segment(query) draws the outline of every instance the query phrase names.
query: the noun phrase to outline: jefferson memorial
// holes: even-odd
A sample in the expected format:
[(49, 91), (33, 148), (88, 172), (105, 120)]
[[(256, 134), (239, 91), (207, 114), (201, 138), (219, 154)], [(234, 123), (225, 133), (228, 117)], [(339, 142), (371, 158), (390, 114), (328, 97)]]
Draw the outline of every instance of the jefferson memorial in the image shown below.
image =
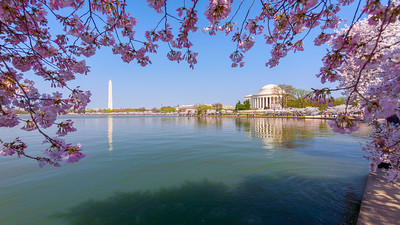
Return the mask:
[(280, 109), (282, 108), (283, 96), (285, 93), (279, 86), (272, 84), (270, 84), (263, 87), (259, 90), (257, 94), (249, 95), (245, 96), (244, 98), (245, 100), (249, 100), (250, 102), (251, 109), (261, 110), (264, 109)]

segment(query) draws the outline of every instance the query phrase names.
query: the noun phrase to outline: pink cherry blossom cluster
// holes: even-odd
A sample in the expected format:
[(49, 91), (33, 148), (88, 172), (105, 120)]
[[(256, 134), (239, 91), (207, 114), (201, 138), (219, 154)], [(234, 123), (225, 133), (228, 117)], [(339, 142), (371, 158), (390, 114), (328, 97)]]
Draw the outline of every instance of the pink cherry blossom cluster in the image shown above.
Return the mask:
[(349, 118), (349, 117), (344, 114), (341, 114), (337, 116), (335, 120), (332, 120), (328, 122), (328, 123), (332, 129), (332, 131), (343, 134), (348, 134), (358, 130), (359, 128), (356, 123)]
[(192, 69), (194, 68), (194, 64), (197, 64), (197, 57), (198, 53), (197, 52), (193, 52), (189, 50), (185, 53), (184, 58), (184, 60), (186, 60), (188, 64), (189, 64)]
[(167, 24), (165, 29), (160, 30), (158, 33), (158, 37), (161, 41), (168, 42), (172, 41), (174, 37), (171, 32), (172, 28), (169, 27), (169, 24)]
[(13, 127), (19, 124), (18, 116), (13, 112), (11, 110), (9, 111), (4, 111), (4, 108), (0, 114), (0, 123), (2, 127)]
[(245, 34), (241, 39), (241, 41), (238, 45), (238, 47), (242, 52), (246, 52), (253, 47), (255, 42), (254, 41), (254, 37), (245, 36)]
[(185, 58), (183, 57), (181, 52), (180, 51), (176, 51), (172, 50), (167, 54), (167, 58), (172, 61), (177, 61), (178, 63)]
[(389, 168), (387, 169), (385, 174), (386, 180), (393, 184), (400, 178), (400, 170), (399, 172), (400, 164), (400, 129), (399, 124), (381, 123), (377, 124), (377, 128), (376, 128), (371, 136), (373, 140), (363, 146), (363, 150), (368, 153), (367, 158), (370, 163), (370, 167), (371, 171), (376, 171), (378, 167), (382, 162), (390, 164)]
[(214, 23), (209, 25), (209, 26), (203, 28), (202, 30), (204, 33), (208, 33), (210, 35), (216, 35), (216, 32), (219, 31), (224, 31), (226, 36), (227, 35), (230, 34), (234, 29), (236, 26), (236, 22), (226, 22), (224, 25), (220, 26), (220, 22), (214, 22)]
[(305, 98), (309, 99), (309, 103), (318, 105), (319, 104), (325, 105), (327, 102), (329, 107), (332, 107), (335, 100), (334, 99), (331, 95), (331, 91), (327, 88), (325, 88), (318, 90), (319, 89), (314, 89), (313, 93), (306, 95)]
[(196, 25), (198, 21), (197, 13), (194, 9), (197, 3), (197, 1), (195, 1), (193, 8), (187, 9), (186, 11), (186, 15), (181, 23), (181, 28), (180, 26), (179, 31), (178, 38), (173, 42), (173, 46), (177, 47), (178, 48), (189, 48), (193, 45), (189, 40), (189, 32), (196, 32), (198, 28), (194, 25)]
[(234, 0), (209, 0), (207, 8), (205, 13), (204, 14), (208, 20), (210, 24), (209, 26), (202, 29), (203, 33), (207, 33), (210, 35), (216, 35), (217, 30), (218, 31), (225, 31), (226, 36), (227, 35), (234, 30), (236, 23), (236, 22), (233, 23), (230, 21), (221, 26), (221, 20), (226, 18), (228, 17), (230, 12), (231, 12), (231, 4)]
[(327, 34), (323, 32), (322, 31), (314, 41), (314, 44), (317, 46), (319, 46), (326, 43), (330, 40), (332, 39), (333, 35), (334, 34)]
[(52, 11), (53, 10), (57, 10), (68, 7), (72, 7), (75, 9), (77, 9), (83, 5), (84, 0), (50, 0), (48, 4)]
[(166, 6), (166, 0), (146, 0), (149, 4), (148, 3), (149, 7), (150, 7), (156, 10), (156, 12), (160, 13), (164, 13), (163, 12), (161, 9)]
[(23, 142), (18, 138), (17, 137), (14, 141), (10, 142), (3, 142), (1, 139), (0, 142), (2, 143), (2, 147), (0, 153), (0, 154), (4, 156), (11, 156), (17, 152), (18, 157), (25, 154), (24, 151), (27, 147), (25, 143)]
[(217, 22), (228, 17), (228, 16), (231, 11), (231, 4), (233, 0), (209, 0), (206, 12), (204, 14), (211, 24), (214, 24), (214, 22)]
[(44, 144), (49, 144), (51, 146), (41, 151), (48, 157), (39, 157), (37, 158), (39, 162), (39, 167), (42, 167), (47, 164), (58, 167), (60, 166), (59, 162), (72, 163), (77, 162), (81, 159), (85, 157), (85, 154), (81, 152), (82, 148), (81, 143), (74, 146), (71, 144), (66, 144), (64, 139), (61, 139), (57, 137), (53, 137), (55, 138), (50, 138), (44, 141)]
[(259, 23), (259, 18), (257, 17), (254, 19), (250, 19), (248, 20), (246, 25), (245, 28), (246, 29), (251, 33), (249, 34), (262, 34), (263, 32), (264, 26), (260, 25), (257, 24), (258, 21)]
[(65, 122), (61, 122), (57, 124), (58, 130), (56, 134), (59, 136), (64, 136), (68, 134), (69, 132), (73, 132), (76, 131), (76, 128), (73, 127), (73, 124), (74, 122), (70, 120), (66, 120)]
[(239, 51), (238, 50), (234, 52), (230, 55), (230, 59), (231, 59), (233, 63), (232, 62), (232, 67), (237, 67), (239, 63), (242, 66), (240, 67), (244, 66), (244, 62), (242, 62), (243, 58), (243, 54)]

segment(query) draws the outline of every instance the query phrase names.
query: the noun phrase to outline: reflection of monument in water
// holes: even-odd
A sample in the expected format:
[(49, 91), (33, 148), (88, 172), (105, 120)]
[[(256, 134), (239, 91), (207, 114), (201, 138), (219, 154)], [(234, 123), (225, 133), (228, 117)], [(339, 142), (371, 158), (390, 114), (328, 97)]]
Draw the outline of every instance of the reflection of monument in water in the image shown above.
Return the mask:
[(272, 119), (258, 118), (254, 118), (254, 120), (252, 124), (251, 135), (254, 137), (260, 138), (263, 143), (265, 148), (273, 148), (275, 143), (282, 143), (283, 141), (284, 130), (283, 125), (282, 119)]
[[(110, 115), (110, 117), (108, 117), (108, 133), (109, 151), (111, 152), (113, 149), (112, 141), (113, 125), (113, 119)], [(111, 110), (113, 109), (112, 94), (112, 82), (113, 81), (109, 80), (108, 93), (108, 109)]]
[(326, 121), (318, 120), (292, 119), (293, 118), (252, 118), (247, 121), (240, 121), (239, 123), (243, 124), (246, 132), (250, 137), (259, 138), (263, 144), (264, 148), (272, 149), (287, 148), (293, 148), (297, 146), (302, 143), (296, 143), (297, 140), (302, 140), (314, 137), (318, 130), (322, 127), (327, 127)]
[(109, 80), (108, 91), (108, 108), (109, 110), (113, 110), (112, 94), (112, 82), (113, 81)]
[(110, 152), (113, 151), (113, 120), (112, 116), (110, 116), (107, 118), (108, 126), (108, 136), (109, 150)]

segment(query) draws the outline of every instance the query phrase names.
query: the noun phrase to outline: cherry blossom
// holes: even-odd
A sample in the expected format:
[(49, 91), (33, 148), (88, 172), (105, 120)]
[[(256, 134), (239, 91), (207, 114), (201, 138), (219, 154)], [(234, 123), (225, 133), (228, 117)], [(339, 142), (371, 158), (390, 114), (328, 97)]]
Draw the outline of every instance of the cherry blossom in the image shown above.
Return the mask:
[[(399, 117), (400, 96), (399, 79), (400, 66), (398, 61), (400, 45), (400, 21), (390, 19), (399, 12), (393, 10), (398, 7), (398, 3), (386, 7), (379, 4), (374, 8), (362, 9), (366, 12), (372, 13), (368, 17), (354, 24), (350, 27), (346, 27), (334, 34), (329, 42), (333, 47), (323, 59), (324, 66), (318, 75), (323, 83), (328, 82), (339, 82), (338, 88), (332, 90), (324, 88), (324, 92), (341, 90), (346, 94), (348, 105), (357, 104), (363, 113), (363, 119), (376, 127), (372, 135), (373, 140), (363, 146), (363, 150), (368, 153), (367, 157), (370, 161), (371, 170), (375, 171), (380, 163), (384, 162), (392, 165), (386, 171), (385, 177), (389, 182), (393, 183), (400, 178), (399, 163), (399, 132), (398, 125), (377, 121), (394, 116)], [(330, 124), (333, 130), (340, 133), (348, 133), (356, 130), (356, 125), (344, 114)], [(315, 96), (317, 96), (321, 90), (316, 90)]]
[(228, 16), (231, 11), (231, 4), (233, 0), (209, 0), (206, 12), (204, 14), (211, 24), (212, 24), (228, 17)]

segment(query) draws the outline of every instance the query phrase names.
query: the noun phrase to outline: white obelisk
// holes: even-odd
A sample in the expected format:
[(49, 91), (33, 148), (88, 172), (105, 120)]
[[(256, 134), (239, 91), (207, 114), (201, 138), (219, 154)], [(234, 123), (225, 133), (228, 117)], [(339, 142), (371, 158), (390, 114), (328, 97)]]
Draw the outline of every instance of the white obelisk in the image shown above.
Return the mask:
[(108, 108), (109, 110), (113, 110), (112, 95), (112, 82), (113, 81), (109, 80), (108, 95)]

